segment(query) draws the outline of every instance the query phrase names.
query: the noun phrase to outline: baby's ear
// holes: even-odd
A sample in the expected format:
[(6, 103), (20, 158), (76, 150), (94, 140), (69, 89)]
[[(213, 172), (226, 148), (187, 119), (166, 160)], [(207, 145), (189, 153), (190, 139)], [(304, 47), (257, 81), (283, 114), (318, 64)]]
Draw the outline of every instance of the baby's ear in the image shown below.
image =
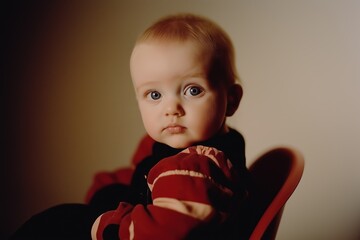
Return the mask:
[(242, 97), (243, 93), (242, 87), (238, 84), (234, 84), (228, 88), (227, 97), (227, 105), (226, 116), (232, 116), (238, 108)]

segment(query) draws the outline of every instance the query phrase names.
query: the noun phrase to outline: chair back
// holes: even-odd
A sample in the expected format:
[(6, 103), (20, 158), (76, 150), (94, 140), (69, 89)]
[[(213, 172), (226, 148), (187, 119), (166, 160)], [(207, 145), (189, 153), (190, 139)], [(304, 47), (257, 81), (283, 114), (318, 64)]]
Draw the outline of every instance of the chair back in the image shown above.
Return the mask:
[(271, 240), (275, 239), (276, 235), (282, 215), (284, 207), (287, 201), (293, 193), (301, 179), (304, 168), (304, 160), (302, 154), (293, 148), (287, 147), (279, 147), (271, 150), (259, 157), (249, 168), (256, 184), (260, 189), (256, 200), (255, 207), (262, 212), (250, 236), (249, 240), (258, 240), (262, 239)]

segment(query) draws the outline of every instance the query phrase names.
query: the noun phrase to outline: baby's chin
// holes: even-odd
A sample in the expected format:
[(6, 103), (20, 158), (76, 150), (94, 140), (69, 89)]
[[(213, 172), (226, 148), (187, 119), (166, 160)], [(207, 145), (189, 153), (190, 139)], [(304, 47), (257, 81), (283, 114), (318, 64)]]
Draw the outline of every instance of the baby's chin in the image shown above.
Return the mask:
[(173, 148), (178, 149), (185, 149), (191, 146), (191, 144), (170, 144), (164, 143), (167, 145)]
[(188, 141), (180, 140), (173, 140), (171, 141), (161, 141), (162, 143), (167, 145), (173, 148), (178, 149), (184, 149), (194, 145), (195, 144), (197, 144), (195, 143), (200, 141), (192, 141), (186, 140)]
[(196, 135), (188, 133), (182, 134), (168, 134), (153, 136), (151, 137), (156, 141), (165, 144), (173, 148), (178, 149), (184, 149), (197, 144), (198, 143), (202, 142), (209, 138), (206, 137), (208, 136)]

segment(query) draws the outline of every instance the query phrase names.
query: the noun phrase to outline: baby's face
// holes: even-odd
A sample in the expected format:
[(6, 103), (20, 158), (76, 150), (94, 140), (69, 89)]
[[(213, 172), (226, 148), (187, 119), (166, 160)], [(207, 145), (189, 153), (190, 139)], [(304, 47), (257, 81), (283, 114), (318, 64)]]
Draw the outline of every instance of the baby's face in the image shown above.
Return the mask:
[(208, 61), (208, 57), (201, 54), (196, 45), (191, 42), (180, 43), (174, 42), (153, 42), (140, 43), (136, 46), (133, 52), (130, 63), (130, 69), (140, 111), (145, 128), (149, 135), (155, 140), (175, 148), (185, 148), (195, 143), (206, 140), (218, 133), (222, 133), (226, 131), (225, 121), (227, 100), (226, 92), (223, 88), (214, 89), (210, 84), (207, 78), (207, 71), (206, 66)]

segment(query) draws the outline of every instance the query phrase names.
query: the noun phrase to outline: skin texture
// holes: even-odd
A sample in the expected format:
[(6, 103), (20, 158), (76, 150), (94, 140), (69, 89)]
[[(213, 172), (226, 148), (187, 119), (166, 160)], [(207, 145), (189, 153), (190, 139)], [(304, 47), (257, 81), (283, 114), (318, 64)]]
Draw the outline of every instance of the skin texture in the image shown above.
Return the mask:
[[(206, 140), (215, 135), (225, 133), (228, 131), (225, 121), (227, 115), (231, 115), (238, 106), (241, 96), (233, 96), (239, 92), (222, 87), (213, 88), (209, 83), (207, 66), (209, 61), (209, 56), (201, 52), (196, 44), (190, 41), (182, 42), (167, 41), (169, 42), (148, 41), (137, 44), (134, 49), (130, 61), (130, 69), (133, 83), (140, 111), (146, 132), (155, 140), (168, 145), (174, 148), (185, 148), (198, 142)], [(235, 102), (231, 99), (237, 99)]]

